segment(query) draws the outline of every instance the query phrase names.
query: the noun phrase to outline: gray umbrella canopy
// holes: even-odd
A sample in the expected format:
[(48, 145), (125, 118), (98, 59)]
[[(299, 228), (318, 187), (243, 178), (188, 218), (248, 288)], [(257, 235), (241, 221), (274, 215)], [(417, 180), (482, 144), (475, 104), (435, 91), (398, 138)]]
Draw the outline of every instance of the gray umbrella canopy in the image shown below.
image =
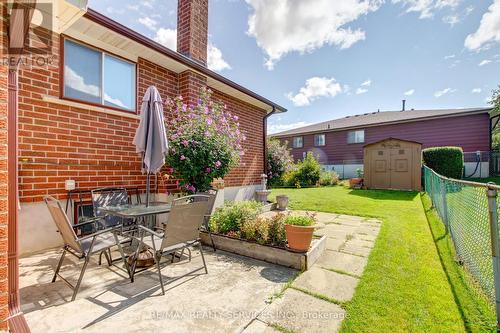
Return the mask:
[(147, 184), (146, 203), (149, 204), (150, 181), (149, 176), (150, 173), (157, 173), (165, 163), (165, 156), (168, 150), (168, 142), (164, 120), (163, 105), (161, 97), (156, 87), (150, 86), (147, 90), (142, 101), (140, 122), (135, 135), (133, 142), (136, 147), (136, 152), (142, 153), (143, 159), (142, 170), (148, 174)]

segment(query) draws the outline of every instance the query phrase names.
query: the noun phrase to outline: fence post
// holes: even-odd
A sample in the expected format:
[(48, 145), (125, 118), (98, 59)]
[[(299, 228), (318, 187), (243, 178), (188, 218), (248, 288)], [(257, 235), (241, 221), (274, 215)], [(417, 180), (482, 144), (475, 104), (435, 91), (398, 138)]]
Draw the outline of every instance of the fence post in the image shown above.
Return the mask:
[[(500, 328), (500, 255), (499, 232), (498, 224), (497, 203), (497, 190), (488, 186), (487, 196), (488, 194), (488, 201), (489, 219), (490, 227), (491, 245), (493, 265), (494, 280), (495, 294), (495, 303), (497, 322), (497, 328)], [(489, 185), (493, 185), (493, 183), (488, 183)]]
[(439, 179), (440, 185), (440, 191), (442, 203), (442, 210), (443, 208), (442, 217), (443, 221), (445, 225), (446, 231), (447, 234), (449, 231), (449, 224), (448, 213), (446, 195), (446, 186), (445, 181), (447, 180)]

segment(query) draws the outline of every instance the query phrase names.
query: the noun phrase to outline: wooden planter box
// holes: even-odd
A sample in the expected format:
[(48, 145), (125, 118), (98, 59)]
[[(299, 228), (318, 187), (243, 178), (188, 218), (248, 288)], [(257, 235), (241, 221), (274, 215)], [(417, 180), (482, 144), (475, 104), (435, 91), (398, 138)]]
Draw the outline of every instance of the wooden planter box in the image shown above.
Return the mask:
[[(266, 245), (262, 245), (248, 241), (217, 234), (212, 234), (213, 240), (217, 249), (219, 249), (260, 260), (300, 270), (306, 270), (310, 268), (322, 254), (326, 247), (326, 237), (313, 238), (310, 250), (306, 253), (297, 253), (289, 251), (285, 249)], [(205, 232), (200, 232), (201, 239), (204, 244), (211, 246), (209, 235)]]

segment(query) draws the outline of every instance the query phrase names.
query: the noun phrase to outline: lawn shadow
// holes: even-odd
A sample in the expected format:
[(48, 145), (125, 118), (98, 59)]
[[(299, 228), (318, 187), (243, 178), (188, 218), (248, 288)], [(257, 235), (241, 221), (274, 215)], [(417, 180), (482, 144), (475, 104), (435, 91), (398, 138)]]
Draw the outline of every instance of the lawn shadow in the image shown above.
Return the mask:
[(383, 200), (393, 200), (412, 201), (416, 198), (419, 192), (409, 191), (385, 190), (372, 190), (354, 189), (350, 191), (349, 190), (348, 194), (372, 199)]

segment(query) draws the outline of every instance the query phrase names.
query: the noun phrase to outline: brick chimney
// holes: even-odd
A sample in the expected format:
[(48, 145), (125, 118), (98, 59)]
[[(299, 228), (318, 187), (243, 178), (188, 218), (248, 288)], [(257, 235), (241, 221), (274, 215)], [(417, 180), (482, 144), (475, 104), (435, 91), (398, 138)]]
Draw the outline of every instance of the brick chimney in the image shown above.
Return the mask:
[(208, 28), (208, 0), (178, 0), (177, 27), (177, 52), (178, 52), (206, 66), (207, 64), (207, 50)]

